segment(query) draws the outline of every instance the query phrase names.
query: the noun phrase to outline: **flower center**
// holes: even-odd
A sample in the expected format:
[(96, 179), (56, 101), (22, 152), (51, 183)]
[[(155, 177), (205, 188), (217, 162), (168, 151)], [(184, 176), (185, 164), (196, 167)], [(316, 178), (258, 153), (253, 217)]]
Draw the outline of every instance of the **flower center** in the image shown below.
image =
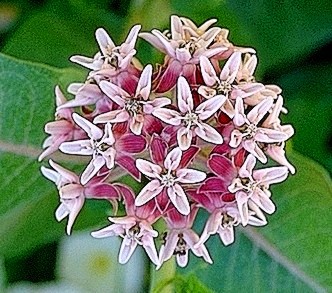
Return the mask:
[(249, 139), (253, 138), (254, 134), (255, 135), (257, 131), (257, 126), (254, 124), (245, 124), (244, 126), (239, 129), (243, 134), (243, 139)]
[(216, 84), (215, 88), (217, 92), (217, 94), (222, 94), (227, 95), (232, 89), (232, 85), (226, 81), (220, 81), (220, 82)]
[(187, 245), (186, 241), (183, 238), (183, 233), (179, 233), (178, 236), (179, 237), (173, 254), (175, 255), (179, 254), (180, 255), (185, 255), (187, 248), (186, 250)]
[(180, 40), (179, 43), (179, 48), (183, 48), (187, 49), (192, 56), (199, 47), (197, 43), (195, 38), (191, 38), (190, 40)]
[(138, 237), (140, 232), (140, 228), (137, 222), (135, 225), (128, 230), (126, 234), (127, 234), (127, 238), (128, 236), (129, 238), (137, 241), (138, 242), (140, 241), (140, 237)]
[(139, 100), (135, 99), (129, 99), (125, 104), (125, 109), (131, 116), (135, 116), (143, 111), (142, 104)]
[(232, 227), (234, 222), (234, 218), (229, 215), (226, 212), (224, 215), (223, 213), (223, 217), (222, 220), (221, 225), (223, 228)]
[(184, 126), (192, 127), (191, 126), (191, 125), (198, 122), (198, 115), (195, 113), (188, 113), (184, 116), (183, 121)]
[(164, 174), (162, 175), (161, 176), (161, 184), (167, 187), (170, 187), (174, 185), (175, 181), (176, 178), (171, 174)]

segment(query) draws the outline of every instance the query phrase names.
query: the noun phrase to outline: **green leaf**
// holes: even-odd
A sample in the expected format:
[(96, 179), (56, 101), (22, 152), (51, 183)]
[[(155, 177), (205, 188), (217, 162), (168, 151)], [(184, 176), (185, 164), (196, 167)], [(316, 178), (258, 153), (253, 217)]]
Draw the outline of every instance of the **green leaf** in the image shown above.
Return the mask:
[(297, 174), (291, 177), (284, 183), (274, 186), (272, 198), (277, 206), (277, 212), (268, 218), (269, 224), (263, 228), (254, 228), (248, 227), (237, 229), (235, 243), (227, 247), (223, 246), (218, 236), (214, 236), (206, 243), (214, 261), (214, 265), (209, 265), (192, 255), (188, 267), (184, 269), (177, 269), (182, 274), (195, 274), (204, 285), (217, 292), (319, 292), (332, 291), (332, 277), (331, 273), (332, 261), (332, 227), (330, 223), (332, 216), (332, 182), (326, 171), (316, 163), (293, 151), (289, 156), (290, 161), (297, 167)]
[(332, 162), (331, 149), (328, 144), (332, 134), (331, 124), (332, 118), (332, 105), (331, 101), (332, 85), (332, 65), (308, 66), (302, 67), (290, 73), (283, 75), (278, 82), (283, 90), (283, 95), (286, 101), (284, 106), (289, 110), (289, 114), (284, 117), (284, 121), (292, 124), (296, 131), (294, 137), (292, 138), (293, 148), (299, 151), (303, 154), (316, 160), (332, 172)]
[[(55, 221), (54, 212), (58, 204), (58, 195), (54, 184), (43, 178), (39, 170), (41, 165), (36, 159), (41, 152), (41, 144), (45, 137), (42, 126), (48, 121), (53, 120), (54, 114), (54, 85), (59, 84), (64, 90), (69, 82), (84, 80), (84, 75), (81, 71), (70, 69), (57, 69), (46, 66), (20, 61), (0, 54), (0, 179), (1, 183), (0, 190), (0, 254), (10, 258), (25, 253), (36, 246), (53, 240), (65, 233), (65, 220), (60, 224)], [(110, 207), (107, 203), (97, 201), (85, 205), (82, 215), (75, 226), (75, 229), (85, 228), (105, 220), (105, 216)]]
[(98, 48), (94, 33), (98, 27), (105, 27), (115, 41), (119, 38), (122, 33), (122, 29), (114, 29), (123, 27), (121, 17), (115, 15), (111, 12), (107, 12), (103, 9), (96, 8), (92, 6), (85, 6), (76, 1), (70, 1), (70, 4), (66, 1), (50, 1), (49, 5), (45, 6), (44, 9), (33, 12), (19, 27), (4, 46), (3, 52), (18, 58), (60, 67), (67, 67), (71, 65), (69, 57), (76, 54), (80, 55), (93, 56), (98, 50)]

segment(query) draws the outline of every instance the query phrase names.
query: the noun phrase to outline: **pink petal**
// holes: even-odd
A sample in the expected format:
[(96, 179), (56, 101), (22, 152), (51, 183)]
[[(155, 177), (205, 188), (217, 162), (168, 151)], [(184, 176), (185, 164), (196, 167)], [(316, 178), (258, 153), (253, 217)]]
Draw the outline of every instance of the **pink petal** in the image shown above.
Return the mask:
[(189, 183), (197, 183), (203, 181), (206, 177), (206, 173), (204, 173), (204, 172), (192, 169), (181, 169), (176, 171), (176, 175), (179, 182), (182, 183), (186, 184)]
[(136, 180), (141, 181), (141, 174), (136, 166), (134, 158), (126, 155), (121, 155), (116, 158), (116, 163), (120, 166), (135, 178)]
[(116, 142), (116, 147), (119, 152), (125, 152), (135, 154), (142, 152), (146, 147), (146, 139), (142, 136), (136, 135), (129, 133), (122, 135)]
[(193, 100), (191, 90), (189, 85), (187, 81), (184, 77), (180, 76), (178, 79), (177, 86), (177, 96), (178, 106), (180, 110), (182, 113), (186, 113), (193, 110)]
[(161, 193), (161, 192), (164, 187), (160, 185), (160, 181), (156, 179), (148, 183), (140, 192), (137, 196), (135, 200), (135, 205), (137, 206), (141, 206), (143, 205)]
[(92, 177), (96, 175), (101, 168), (105, 165), (105, 160), (102, 156), (98, 155), (90, 161), (90, 162), (82, 174), (80, 180), (82, 185), (85, 185)]
[(209, 118), (219, 110), (226, 100), (226, 96), (221, 95), (217, 95), (209, 99), (202, 103), (196, 108), (195, 113), (198, 114), (199, 119), (201, 120), (205, 120)]
[(142, 159), (137, 159), (136, 162), (136, 166), (139, 170), (141, 172), (148, 177), (153, 178), (157, 178), (162, 171), (162, 168), (158, 165), (152, 163), (146, 160)]
[(226, 182), (232, 181), (232, 179), (236, 177), (237, 173), (236, 169), (233, 164), (231, 160), (222, 155), (217, 154), (213, 154), (208, 161), (207, 164), (210, 170), (215, 174), (221, 178)]
[(85, 189), (85, 196), (88, 198), (109, 199), (118, 199), (119, 197), (119, 193), (117, 189), (110, 184), (108, 183), (102, 183), (98, 184), (95, 184), (91, 186), (87, 186)]
[(159, 81), (155, 89), (156, 93), (163, 93), (168, 91), (174, 87), (180, 74), (182, 73), (183, 67), (179, 61), (172, 59), (171, 59), (168, 64), (167, 68), (166, 69), (161, 75), (159, 79)]
[(205, 123), (201, 122), (199, 126), (194, 129), (195, 133), (202, 139), (209, 142), (216, 144), (221, 144), (223, 143), (223, 139), (221, 135), (215, 129), (209, 125)]
[(227, 190), (228, 185), (221, 179), (217, 177), (211, 177), (204, 181), (203, 183), (198, 190), (199, 193), (210, 192), (226, 192)]
[(199, 153), (200, 149), (199, 147), (195, 146), (190, 146), (188, 150), (183, 151), (182, 156), (182, 158), (179, 165), (179, 168), (186, 168), (195, 158), (198, 153)]
[(90, 138), (92, 138), (96, 140), (100, 139), (103, 135), (103, 131), (95, 125), (86, 119), (82, 117), (76, 113), (73, 113), (72, 116), (73, 119), (76, 123), (78, 125), (87, 133)]
[(179, 147), (175, 147), (166, 157), (164, 163), (165, 168), (168, 170), (176, 170), (178, 167), (182, 157), (182, 152), (180, 148)]
[(181, 123), (181, 116), (177, 111), (169, 109), (163, 108), (158, 108), (153, 110), (152, 115), (153, 115), (158, 118), (164, 122), (168, 124), (175, 125), (180, 125)]
[(177, 184), (174, 184), (174, 186), (170, 187), (167, 189), (167, 193), (171, 201), (175, 207), (181, 214), (185, 215), (189, 215), (190, 211), (190, 207), (189, 202), (186, 195), (183, 190), (181, 186)]
[(190, 128), (186, 127), (182, 127), (178, 129), (177, 134), (177, 141), (180, 148), (182, 151), (188, 150), (191, 145), (192, 139), (192, 131)]
[(129, 117), (130, 117), (128, 113), (123, 109), (119, 110), (115, 110), (105, 113), (101, 114), (98, 116), (94, 118), (94, 123), (98, 124), (99, 123), (109, 123), (107, 122), (114, 123), (118, 123), (128, 121)]

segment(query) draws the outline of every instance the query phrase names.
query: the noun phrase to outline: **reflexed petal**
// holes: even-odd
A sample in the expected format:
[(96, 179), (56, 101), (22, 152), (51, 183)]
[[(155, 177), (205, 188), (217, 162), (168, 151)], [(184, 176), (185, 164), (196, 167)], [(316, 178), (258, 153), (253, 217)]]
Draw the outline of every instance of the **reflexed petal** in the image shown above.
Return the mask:
[(178, 79), (177, 86), (177, 98), (179, 110), (183, 113), (186, 113), (193, 110), (193, 100), (191, 90), (189, 85), (186, 79), (182, 76), (181, 75)]
[(137, 196), (135, 200), (135, 205), (137, 206), (141, 206), (143, 205), (161, 193), (161, 192), (164, 187), (160, 185), (160, 181), (155, 179), (148, 183), (140, 192)]
[(200, 65), (202, 74), (205, 84), (209, 87), (213, 86), (216, 82), (218, 79), (214, 68), (207, 57), (203, 56), (201, 56), (200, 59)]
[(105, 113), (101, 114), (96, 117), (95, 117), (93, 122), (97, 124), (98, 123), (118, 123), (128, 121), (129, 117), (130, 117), (128, 113), (123, 109), (119, 110), (115, 110)]
[(180, 125), (181, 123), (181, 116), (177, 111), (169, 109), (163, 108), (158, 108), (153, 110), (152, 115), (158, 118), (164, 122), (168, 124), (175, 125)]
[(176, 171), (176, 175), (179, 182), (182, 183), (186, 184), (187, 183), (197, 183), (203, 181), (206, 177), (206, 173), (204, 172), (192, 169), (181, 169)]
[(179, 147), (175, 147), (166, 157), (164, 163), (165, 168), (168, 170), (176, 170), (178, 167), (182, 157), (182, 152), (180, 148)]
[(166, 142), (159, 136), (158, 136), (155, 134), (153, 134), (151, 139), (150, 142), (150, 156), (155, 164), (162, 165), (166, 156), (168, 147)]
[(177, 132), (177, 141), (180, 148), (182, 151), (188, 150), (191, 145), (192, 139), (192, 130), (189, 128), (185, 127), (181, 127)]
[(137, 242), (135, 239), (129, 238), (126, 236), (125, 236), (122, 242), (119, 253), (119, 259), (118, 259), (120, 264), (124, 264), (127, 263), (134, 251), (137, 246), (138, 243)]
[(73, 113), (72, 116), (73, 119), (76, 123), (78, 125), (87, 133), (89, 137), (96, 140), (100, 139), (103, 135), (103, 131), (98, 127), (86, 119), (77, 114), (78, 113)]
[(146, 160), (142, 159), (137, 159), (136, 162), (136, 166), (139, 170), (141, 172), (148, 177), (153, 178), (157, 178), (162, 171), (162, 168), (158, 165), (152, 163)]
[(168, 91), (174, 87), (180, 74), (182, 74), (183, 68), (183, 67), (179, 61), (175, 59), (171, 59), (168, 64), (167, 68), (165, 70), (161, 75), (158, 83), (155, 90), (156, 93), (163, 93)]
[(136, 160), (132, 157), (124, 155), (122, 155), (116, 157), (116, 163), (129, 173), (136, 179), (139, 181), (141, 181), (141, 174), (136, 166), (135, 161)]
[(189, 215), (190, 211), (190, 207), (189, 202), (186, 195), (183, 190), (181, 186), (177, 184), (174, 184), (174, 186), (170, 187), (167, 189), (167, 193), (171, 201), (177, 210), (183, 215)]
[(221, 179), (217, 177), (211, 177), (204, 181), (203, 183), (199, 188), (198, 192), (225, 192), (229, 189), (226, 188), (228, 187), (226, 183)]
[(183, 151), (181, 160), (179, 166), (179, 168), (186, 168), (195, 158), (198, 153), (199, 153), (200, 149), (200, 148), (196, 146), (192, 146), (187, 150)]
[(216, 144), (221, 144), (223, 143), (223, 139), (221, 135), (214, 128), (209, 125), (205, 123), (199, 123), (201, 124), (197, 127), (194, 130), (197, 135), (198, 136), (202, 139), (208, 142), (210, 142)]
[(237, 174), (236, 169), (233, 164), (231, 160), (222, 155), (216, 154), (212, 154), (214, 155), (211, 155), (207, 163), (207, 164), (209, 168), (212, 172), (226, 181), (231, 181), (236, 175)]
[(202, 103), (196, 108), (195, 113), (198, 114), (199, 119), (201, 120), (205, 120), (209, 118), (215, 113), (219, 110), (226, 100), (226, 96), (221, 95), (217, 95), (209, 99)]
[(90, 161), (90, 162), (82, 174), (80, 180), (82, 185), (85, 185), (92, 177), (96, 175), (101, 168), (105, 165), (105, 160), (100, 154)]
[(146, 139), (142, 136), (135, 135), (130, 133), (129, 133), (122, 135), (116, 142), (116, 147), (119, 152), (125, 152), (133, 154), (139, 153), (143, 151), (145, 149), (146, 145)]
[(101, 183), (97, 184), (89, 184), (85, 189), (85, 190), (84, 194), (86, 198), (109, 199), (118, 199), (119, 197), (119, 193), (117, 189), (110, 184), (108, 183)]

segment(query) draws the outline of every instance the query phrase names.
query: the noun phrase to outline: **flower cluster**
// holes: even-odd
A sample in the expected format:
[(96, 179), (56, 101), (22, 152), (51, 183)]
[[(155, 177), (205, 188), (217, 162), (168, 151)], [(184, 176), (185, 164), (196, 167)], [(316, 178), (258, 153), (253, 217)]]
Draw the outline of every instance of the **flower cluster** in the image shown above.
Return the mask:
[[(110, 225), (92, 233), (95, 238), (118, 236), (123, 238), (119, 254), (119, 263), (127, 263), (138, 244), (142, 246), (151, 260), (158, 268), (175, 254), (179, 267), (187, 266), (189, 250), (209, 263), (213, 263), (205, 244), (211, 235), (218, 234), (224, 245), (230, 245), (234, 240), (234, 226), (262, 226), (266, 224), (266, 214), (271, 214), (276, 210), (269, 189), (270, 185), (284, 181), (295, 170), (285, 157), (284, 143), (294, 134), (293, 126), (281, 124), (280, 113), (286, 113), (280, 88), (275, 85), (265, 85), (255, 80), (254, 73), (258, 61), (254, 49), (238, 47), (228, 41), (228, 30), (212, 26), (217, 20), (210, 20), (198, 27), (189, 19), (172, 15), (171, 20), (171, 30), (163, 33), (155, 29), (150, 32), (140, 32), (140, 25), (133, 26), (124, 43), (117, 47), (103, 28), (96, 29), (96, 38), (100, 51), (92, 57), (72, 56), (70, 60), (91, 70), (84, 83), (73, 83), (66, 90), (75, 97), (68, 102), (58, 86), (55, 90), (56, 106), (55, 120), (46, 124), (45, 131), (49, 136), (44, 143), (40, 160), (59, 150), (63, 153), (89, 157), (89, 161), (79, 176), (49, 159), (50, 168), (41, 167), (42, 174), (56, 184), (61, 200), (55, 214), (58, 221), (68, 217), (67, 230), (68, 235), (86, 199), (106, 199), (113, 205), (114, 215), (109, 217)], [(135, 47), (138, 36), (165, 54), (164, 63), (154, 67), (150, 64), (143, 67), (135, 57)], [(200, 209), (206, 210), (209, 215), (204, 228), (200, 235), (192, 228)], [(121, 175), (127, 174), (141, 183), (141, 191), (135, 193), (131, 187), (121, 182)], [(268, 167), (257, 167), (257, 160), (260, 166), (270, 163)]]

